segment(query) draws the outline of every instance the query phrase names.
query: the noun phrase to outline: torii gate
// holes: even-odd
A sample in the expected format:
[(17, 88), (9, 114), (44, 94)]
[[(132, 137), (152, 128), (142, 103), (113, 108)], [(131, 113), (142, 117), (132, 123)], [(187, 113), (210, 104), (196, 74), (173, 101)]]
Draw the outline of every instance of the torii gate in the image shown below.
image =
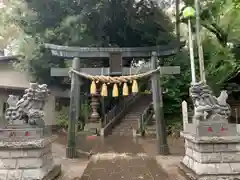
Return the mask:
[[(45, 47), (51, 50), (53, 56), (68, 58), (73, 58), (72, 69), (85, 73), (93, 75), (123, 75), (136, 74), (139, 68), (133, 68), (125, 67), (126, 61), (124, 58), (151, 58), (152, 62), (152, 67), (142, 69), (141, 73), (142, 72), (146, 72), (152, 69), (157, 69), (157, 57), (166, 57), (174, 55), (178, 52), (179, 47), (169, 46), (142, 47), (122, 48), (115, 47), (103, 48), (76, 47), (62, 46), (51, 44), (45, 44)], [(76, 74), (71, 76), (70, 114), (69, 118), (68, 135), (68, 142), (66, 154), (68, 158), (73, 158), (75, 155), (76, 142), (75, 141), (75, 126), (79, 116), (80, 88), (80, 79)], [(152, 78), (153, 100), (156, 120), (157, 124), (157, 128), (158, 152), (161, 154), (168, 154), (169, 152), (167, 143), (166, 138), (166, 130), (165, 123), (163, 118), (162, 107), (163, 106), (162, 99), (159, 74), (155, 72)], [(105, 68), (80, 68), (80, 58), (109, 58), (109, 67)], [(180, 74), (180, 66), (164, 66), (160, 68), (160, 75), (173, 74)], [(69, 68), (51, 68), (51, 76), (68, 76)], [(96, 120), (96, 113), (91, 117), (95, 118), (90, 121), (100, 124), (100, 119)], [(185, 42), (181, 42), (181, 47), (185, 46)], [(93, 100), (95, 103), (96, 99)]]

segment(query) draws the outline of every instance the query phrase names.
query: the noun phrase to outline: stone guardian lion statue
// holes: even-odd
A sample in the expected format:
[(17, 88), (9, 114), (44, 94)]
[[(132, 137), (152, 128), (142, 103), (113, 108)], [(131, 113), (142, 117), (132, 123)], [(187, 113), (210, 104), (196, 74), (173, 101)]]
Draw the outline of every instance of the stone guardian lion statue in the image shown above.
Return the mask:
[(195, 109), (194, 110), (194, 114), (193, 118), (197, 120), (203, 121), (206, 120), (212, 120), (217, 119), (214, 117), (217, 117), (221, 119), (226, 119), (226, 120), (230, 117), (231, 113), (231, 109), (229, 105), (228, 105), (226, 101), (228, 97), (227, 91), (223, 90), (218, 98), (217, 98), (213, 95), (212, 91), (209, 86), (202, 82), (198, 82), (191, 85), (190, 90), (190, 95), (193, 101)]
[[(30, 83), (30, 88), (29, 88), (25, 90), (25, 94), (23, 96), (19, 101), (17, 96), (9, 95), (9, 97), (7, 103), (9, 104), (9, 108), (6, 110), (5, 114), (5, 118), (8, 122), (8, 124), (19, 125), (24, 124), (37, 125), (44, 124), (43, 116), (44, 116), (43, 108), (47, 97), (48, 97), (49, 93), (49, 91), (46, 84), (40, 85), (36, 83)], [(26, 116), (27, 118), (27, 123), (26, 120)]]

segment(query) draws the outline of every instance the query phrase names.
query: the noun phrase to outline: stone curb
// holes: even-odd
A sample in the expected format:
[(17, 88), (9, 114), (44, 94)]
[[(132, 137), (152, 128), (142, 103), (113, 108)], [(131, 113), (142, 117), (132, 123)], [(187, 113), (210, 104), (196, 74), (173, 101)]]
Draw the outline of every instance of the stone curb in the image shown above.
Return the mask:
[(18, 148), (16, 149), (23, 148), (42, 148), (46, 146), (56, 140), (57, 136), (55, 135), (52, 136), (48, 138), (44, 138), (35, 140), (19, 141), (21, 140), (17, 141), (18, 140), (14, 141), (0, 141), (0, 148)]

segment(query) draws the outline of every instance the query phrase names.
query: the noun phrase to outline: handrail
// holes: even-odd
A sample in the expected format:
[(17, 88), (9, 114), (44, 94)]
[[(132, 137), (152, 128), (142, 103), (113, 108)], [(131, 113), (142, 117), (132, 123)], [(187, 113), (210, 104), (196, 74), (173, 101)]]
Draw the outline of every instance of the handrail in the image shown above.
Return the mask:
[(152, 119), (153, 114), (154, 114), (153, 108), (153, 104), (152, 102), (148, 105), (149, 106), (145, 108), (142, 115), (141, 116), (139, 121), (141, 122), (138, 123), (139, 125), (138, 133), (142, 133), (140, 134), (143, 135), (145, 131), (145, 127), (149, 121), (151, 119)]
[(119, 103), (116, 105), (105, 115), (103, 125), (104, 126), (111, 122), (114, 118), (115, 117), (123, 111), (126, 105), (131, 103), (132, 101), (140, 96), (139, 92), (138, 94), (129, 96), (125, 98)]

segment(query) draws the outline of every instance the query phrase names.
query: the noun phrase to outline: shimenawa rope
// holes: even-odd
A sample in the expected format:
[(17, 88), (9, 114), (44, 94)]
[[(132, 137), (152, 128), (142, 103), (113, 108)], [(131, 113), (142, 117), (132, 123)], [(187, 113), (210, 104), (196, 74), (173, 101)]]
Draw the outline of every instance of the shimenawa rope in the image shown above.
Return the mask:
[(111, 77), (113, 76), (96, 75), (95, 76), (88, 74), (80, 72), (76, 70), (72, 69), (69, 72), (70, 77), (72, 73), (74, 73), (80, 76), (90, 80), (92, 81), (104, 83), (116, 83), (120, 84), (126, 82), (135, 80), (152, 75), (154, 73), (160, 70), (160, 67), (156, 68), (158, 69), (151, 70), (147, 72), (134, 75), (122, 76), (117, 76)]

